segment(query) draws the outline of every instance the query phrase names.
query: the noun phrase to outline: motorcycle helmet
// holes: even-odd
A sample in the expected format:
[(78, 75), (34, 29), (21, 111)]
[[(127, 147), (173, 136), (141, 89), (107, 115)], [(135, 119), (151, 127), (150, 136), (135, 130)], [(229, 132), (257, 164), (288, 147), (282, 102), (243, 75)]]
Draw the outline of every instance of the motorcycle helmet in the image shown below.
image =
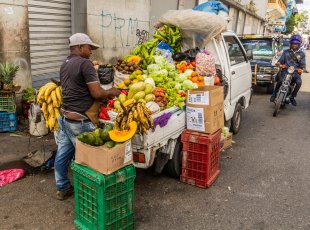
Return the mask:
[(290, 39), (290, 44), (301, 44), (302, 43), (302, 39), (300, 35), (292, 35)]

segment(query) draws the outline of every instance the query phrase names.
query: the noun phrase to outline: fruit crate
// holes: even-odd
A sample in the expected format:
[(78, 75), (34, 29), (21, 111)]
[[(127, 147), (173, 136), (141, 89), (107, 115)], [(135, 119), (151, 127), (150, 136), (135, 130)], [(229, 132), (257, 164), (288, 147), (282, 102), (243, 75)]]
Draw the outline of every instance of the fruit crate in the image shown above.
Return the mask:
[(221, 131), (219, 130), (213, 134), (205, 134), (187, 130), (182, 133), (183, 154), (182, 161), (182, 173), (180, 179), (183, 182), (203, 188), (210, 187), (219, 175), (220, 147), (220, 143)]
[(5, 132), (16, 131), (17, 129), (18, 124), (17, 119), (16, 113), (2, 112), (0, 112), (0, 132)]
[(75, 222), (76, 228), (92, 230), (94, 229), (117, 230), (134, 229), (134, 182), (136, 174), (134, 166), (132, 165), (127, 166), (111, 174), (106, 176), (88, 167), (80, 165), (76, 163), (72, 163), (73, 178), (74, 184)]
[(16, 93), (10, 92), (6, 93), (2, 92), (0, 92), (0, 111), (6, 111), (4, 112), (14, 113), (16, 109), (15, 94)]

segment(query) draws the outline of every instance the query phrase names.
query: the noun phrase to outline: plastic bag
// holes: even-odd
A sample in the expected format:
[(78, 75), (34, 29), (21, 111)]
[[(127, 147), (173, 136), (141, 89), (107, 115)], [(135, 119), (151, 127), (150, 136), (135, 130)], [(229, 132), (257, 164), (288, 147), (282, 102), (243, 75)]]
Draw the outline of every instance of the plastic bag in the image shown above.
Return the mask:
[(181, 31), (182, 35), (182, 50), (187, 50), (196, 47), (204, 49), (209, 42), (214, 38), (221, 34), (222, 32), (227, 30), (227, 21), (223, 18), (215, 14), (199, 11), (195, 11), (191, 9), (185, 10), (170, 10), (161, 16), (156, 25), (158, 28), (165, 24), (179, 27)]
[(178, 61), (179, 62), (184, 60), (188, 62), (196, 61), (195, 60), (196, 56), (199, 51), (200, 53), (200, 49), (197, 47), (193, 49), (189, 49), (183, 52), (176, 53), (174, 56), (174, 60)]
[(211, 54), (211, 53), (205, 50), (202, 52), (197, 53), (196, 58), (196, 71), (198, 75), (207, 76), (214, 76), (216, 72), (215, 66), (215, 62), (214, 58)]
[(24, 170), (22, 169), (7, 169), (9, 170), (4, 170), (0, 171), (0, 186), (2, 186), (13, 182), (23, 177), (24, 175)]
[(115, 69), (114, 76), (114, 85), (117, 85), (124, 81), (124, 80), (129, 78), (129, 75), (128, 74), (124, 74), (116, 70)]
[(206, 2), (194, 7), (193, 10), (207, 12), (212, 13), (219, 14), (220, 11), (223, 11), (227, 13), (228, 15), (229, 11), (228, 9), (222, 2), (215, 0), (214, 1), (210, 1)]
[(100, 83), (104, 85), (112, 83), (114, 79), (114, 71), (112, 65), (100, 65), (98, 69), (98, 77), (100, 81)]

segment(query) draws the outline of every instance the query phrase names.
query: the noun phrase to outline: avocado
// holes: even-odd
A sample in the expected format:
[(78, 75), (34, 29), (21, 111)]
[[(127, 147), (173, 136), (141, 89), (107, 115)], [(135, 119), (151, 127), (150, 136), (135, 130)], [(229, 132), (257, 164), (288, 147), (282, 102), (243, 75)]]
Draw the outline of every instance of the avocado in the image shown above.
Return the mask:
[(109, 124), (105, 124), (105, 126), (102, 130), (100, 134), (101, 139), (105, 142), (108, 141), (110, 141), (110, 138), (108, 132), (112, 130), (113, 130), (113, 125), (108, 123)]
[(95, 140), (94, 146), (100, 146), (104, 144), (103, 140), (98, 136), (97, 137), (96, 135)]
[(84, 133), (84, 135), (82, 141), (83, 142), (89, 145), (90, 145), (94, 146), (96, 139), (96, 137), (91, 133)]

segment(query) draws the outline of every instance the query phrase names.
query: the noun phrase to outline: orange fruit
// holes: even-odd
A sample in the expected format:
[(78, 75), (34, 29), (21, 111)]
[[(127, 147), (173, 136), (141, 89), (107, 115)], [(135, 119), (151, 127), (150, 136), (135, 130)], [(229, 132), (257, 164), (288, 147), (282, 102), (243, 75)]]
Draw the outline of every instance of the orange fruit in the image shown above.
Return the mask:
[(192, 82), (196, 83), (198, 81), (198, 77), (192, 77)]
[(192, 77), (190, 76), (189, 75), (188, 80), (192, 80)]
[(196, 75), (198, 74), (194, 71), (195, 72), (192, 72), (191, 76), (194, 77), (198, 76)]
[(198, 76), (198, 80), (200, 81), (204, 81), (204, 77), (202, 76)]

